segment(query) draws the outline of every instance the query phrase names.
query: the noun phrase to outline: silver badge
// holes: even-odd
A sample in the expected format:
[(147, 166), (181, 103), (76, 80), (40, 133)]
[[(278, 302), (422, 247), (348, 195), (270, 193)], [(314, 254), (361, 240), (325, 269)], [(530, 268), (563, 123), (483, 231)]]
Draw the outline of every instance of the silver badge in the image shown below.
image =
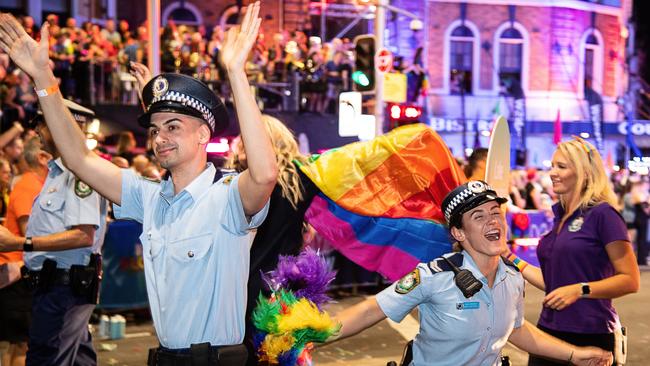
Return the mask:
[(571, 222), (568, 228), (568, 231), (571, 232), (576, 232), (580, 230), (584, 222), (584, 220), (582, 217), (578, 217)]
[(468, 184), (468, 189), (475, 194), (479, 194), (483, 192), (488, 188), (486, 186), (483, 182), (479, 181), (470, 181)]
[(160, 76), (154, 80), (153, 89), (153, 93), (154, 97), (159, 97), (163, 95), (167, 92), (169, 84), (165, 77), (161, 76)]

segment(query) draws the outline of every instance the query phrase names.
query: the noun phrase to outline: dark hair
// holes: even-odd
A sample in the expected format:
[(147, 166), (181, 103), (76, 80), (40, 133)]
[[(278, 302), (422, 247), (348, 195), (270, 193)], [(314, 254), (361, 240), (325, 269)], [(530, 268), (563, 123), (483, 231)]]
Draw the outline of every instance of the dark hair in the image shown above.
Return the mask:
[(479, 148), (474, 150), (468, 159), (467, 164), (464, 169), (464, 174), (465, 172), (466, 177), (471, 177), (479, 162), (487, 160), (488, 148)]

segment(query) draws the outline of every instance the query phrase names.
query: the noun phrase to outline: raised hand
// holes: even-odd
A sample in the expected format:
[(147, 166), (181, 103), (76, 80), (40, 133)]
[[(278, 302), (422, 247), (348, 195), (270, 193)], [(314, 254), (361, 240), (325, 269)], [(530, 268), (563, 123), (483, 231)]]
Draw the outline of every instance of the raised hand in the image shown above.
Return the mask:
[(142, 91), (147, 83), (151, 80), (152, 76), (150, 71), (147, 66), (141, 63), (130, 61), (130, 73), (137, 79), (138, 85), (139, 96), (142, 97)]
[(252, 5), (249, 5), (246, 10), (246, 13), (240, 25), (230, 28), (226, 35), (224, 44), (220, 53), (222, 65), (229, 71), (238, 70), (244, 70), (245, 64), (249, 54), (257, 38), (258, 32), (262, 19), (258, 17), (260, 6), (259, 0)]
[(49, 71), (49, 28), (46, 22), (41, 29), (41, 41), (37, 42), (29, 36), (15, 18), (10, 14), (0, 13), (0, 49), (7, 53), (15, 64), (28, 75), (33, 78), (40, 72)]

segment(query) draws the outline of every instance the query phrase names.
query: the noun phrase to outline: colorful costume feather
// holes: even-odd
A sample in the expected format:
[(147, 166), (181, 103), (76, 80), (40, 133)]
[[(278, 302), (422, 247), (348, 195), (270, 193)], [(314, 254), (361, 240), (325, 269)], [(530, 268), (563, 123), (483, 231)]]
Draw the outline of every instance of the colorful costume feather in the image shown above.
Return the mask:
[(274, 294), (267, 300), (260, 294), (258, 304), (253, 313), (253, 323), (259, 332), (253, 337), (259, 361), (273, 365), (290, 366), (311, 364), (311, 342), (323, 342), (339, 330), (340, 325), (334, 322), (327, 313), (320, 310), (319, 306), (330, 300), (325, 294), (327, 287), (334, 277), (334, 272), (330, 270), (324, 259), (313, 250), (307, 249), (297, 256), (281, 256), (277, 268), (264, 276)]

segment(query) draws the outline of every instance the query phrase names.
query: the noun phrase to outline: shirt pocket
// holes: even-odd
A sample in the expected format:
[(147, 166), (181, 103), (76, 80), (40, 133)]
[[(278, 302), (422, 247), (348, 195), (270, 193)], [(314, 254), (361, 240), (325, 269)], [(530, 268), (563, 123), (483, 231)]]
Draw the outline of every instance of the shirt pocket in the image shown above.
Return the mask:
[(51, 195), (47, 195), (40, 198), (39, 201), (39, 205), (42, 210), (50, 212), (56, 212), (61, 211), (64, 204), (64, 199), (61, 197)]
[(199, 234), (176, 240), (170, 242), (168, 248), (171, 258), (176, 261), (186, 263), (199, 261), (206, 256), (212, 247), (212, 239), (213, 233), (209, 232), (210, 233)]
[[(485, 331), (491, 331), (488, 329), (489, 323), (489, 318), (486, 311), (486, 303), (476, 300), (464, 300), (460, 299), (452, 303), (438, 304), (435, 309), (438, 313), (443, 331), (449, 337), (455, 339), (467, 338), (474, 339), (479, 339)], [(477, 331), (468, 333), (469, 329)]]

